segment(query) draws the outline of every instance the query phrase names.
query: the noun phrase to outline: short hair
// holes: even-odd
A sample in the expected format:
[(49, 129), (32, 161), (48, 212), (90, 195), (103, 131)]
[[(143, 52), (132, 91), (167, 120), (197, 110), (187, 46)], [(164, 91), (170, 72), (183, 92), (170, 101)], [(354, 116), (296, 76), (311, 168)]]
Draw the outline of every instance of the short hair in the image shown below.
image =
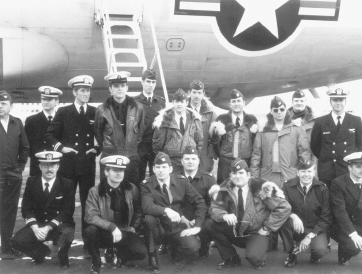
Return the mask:
[[(250, 168), (248, 167), (244, 167), (246, 168), (242, 168), (248, 173), (250, 173)], [(235, 172), (230, 172), (233, 173), (237, 173)], [(240, 170), (242, 170), (241, 168)]]
[(91, 86), (86, 86), (78, 85), (80, 86), (75, 86), (73, 87), (73, 91), (77, 92), (79, 89), (83, 88), (87, 88), (91, 89)]

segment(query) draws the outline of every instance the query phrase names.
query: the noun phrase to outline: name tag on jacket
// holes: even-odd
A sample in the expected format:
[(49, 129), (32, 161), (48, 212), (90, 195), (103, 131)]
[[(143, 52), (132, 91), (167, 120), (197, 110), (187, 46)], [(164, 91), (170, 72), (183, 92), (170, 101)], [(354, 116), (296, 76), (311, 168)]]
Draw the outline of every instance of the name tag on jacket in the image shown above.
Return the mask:
[(350, 131), (348, 132), (355, 133), (355, 128), (353, 128), (348, 130)]
[(326, 132), (323, 132), (323, 136), (325, 134), (330, 134), (330, 131)]

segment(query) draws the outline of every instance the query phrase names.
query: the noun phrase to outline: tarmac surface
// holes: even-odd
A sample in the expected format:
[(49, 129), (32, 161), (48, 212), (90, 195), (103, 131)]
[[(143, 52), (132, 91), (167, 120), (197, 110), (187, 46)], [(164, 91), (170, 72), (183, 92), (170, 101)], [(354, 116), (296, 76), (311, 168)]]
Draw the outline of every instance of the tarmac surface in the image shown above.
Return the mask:
[[(323, 258), (319, 264), (312, 264), (309, 262), (310, 252), (305, 252), (298, 255), (298, 264), (292, 269), (283, 267), (287, 254), (283, 252), (282, 242), (279, 238), (278, 250), (267, 253), (266, 267), (261, 270), (256, 270), (245, 260), (245, 250), (237, 248), (238, 253), (241, 258), (243, 264), (239, 267), (220, 270), (216, 269), (217, 264), (223, 262), (216, 248), (210, 248), (211, 253), (209, 257), (204, 259), (199, 259), (190, 264), (181, 266), (170, 263), (170, 254), (159, 254), (159, 259), (160, 273), (185, 274), (197, 273), (204, 274), (225, 273), (229, 274), (240, 273), (262, 273), (315, 274), (339, 274), (362, 273), (362, 256), (361, 254), (351, 259), (349, 266), (340, 266), (337, 262), (337, 245), (332, 239), (331, 246), (331, 251)], [(70, 268), (65, 270), (60, 268), (58, 264), (57, 253), (57, 247), (53, 246), (51, 242), (47, 243), (52, 251), (51, 255), (40, 265), (32, 266), (30, 258), (26, 257), (11, 259), (0, 258), (0, 274), (54, 274), (89, 273), (91, 262), (89, 255), (83, 252), (83, 244), (80, 232), (80, 219), (81, 213), (78, 193), (76, 199), (76, 208), (74, 216), (76, 223), (76, 230), (75, 239), (69, 254), (70, 258)], [(125, 267), (113, 269), (107, 264), (103, 265), (101, 273), (152, 273), (147, 270), (148, 259), (141, 261), (137, 261), (138, 267), (133, 269)], [(15, 233), (25, 225), (19, 209), (16, 225), (14, 232)], [(28, 166), (23, 174), (24, 181), (23, 186), (24, 188), (28, 173)], [(99, 176), (99, 171), (96, 175)]]

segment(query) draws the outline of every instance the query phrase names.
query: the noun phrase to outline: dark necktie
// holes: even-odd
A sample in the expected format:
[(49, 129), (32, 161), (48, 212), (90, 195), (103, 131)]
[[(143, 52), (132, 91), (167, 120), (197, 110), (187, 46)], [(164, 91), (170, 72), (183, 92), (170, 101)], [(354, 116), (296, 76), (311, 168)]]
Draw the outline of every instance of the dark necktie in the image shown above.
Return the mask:
[(192, 182), (193, 178), (190, 176), (186, 177), (188, 178), (190, 184)]
[(49, 183), (45, 183), (46, 189), (45, 187), (44, 194), (46, 197), (47, 198), (48, 198), (50, 193), (49, 190)]
[(151, 103), (151, 97), (148, 97), (147, 100), (150, 105)]
[(84, 115), (85, 114), (84, 109), (84, 107), (82, 106), (80, 106), (80, 115)]
[(340, 128), (341, 124), (340, 122), (341, 116), (337, 116), (337, 120), (338, 119), (336, 131), (338, 132)]
[(361, 189), (361, 183), (357, 183), (356, 186), (360, 191)]
[(307, 191), (307, 190), (306, 186), (303, 186), (303, 194), (306, 195)]
[(183, 121), (183, 117), (180, 117), (180, 130), (183, 135), (185, 131), (185, 129)]
[(51, 123), (53, 117), (50, 115), (49, 114), (48, 119), (49, 123)]
[(193, 109), (198, 113), (198, 112), (197, 108)]
[(164, 193), (166, 197), (168, 202), (170, 203), (169, 195), (168, 192), (166, 184), (163, 184), (162, 188), (163, 192)]
[(240, 119), (241, 118), (237, 117), (236, 122), (236, 126), (239, 127), (240, 127)]
[(244, 215), (244, 210), (243, 199), (242, 190), (240, 187), (238, 190), (238, 221), (241, 221)]

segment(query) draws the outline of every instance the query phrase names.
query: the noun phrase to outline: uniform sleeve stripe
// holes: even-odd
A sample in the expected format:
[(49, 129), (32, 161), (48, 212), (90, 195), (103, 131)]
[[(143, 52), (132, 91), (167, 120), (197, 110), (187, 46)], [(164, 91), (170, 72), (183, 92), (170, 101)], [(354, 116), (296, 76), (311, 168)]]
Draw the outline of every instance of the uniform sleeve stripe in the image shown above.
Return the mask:
[(55, 220), (50, 221), (52, 222), (56, 225), (59, 226), (59, 222)]
[(25, 221), (27, 225), (28, 223), (36, 221), (36, 219), (34, 218), (29, 218), (31, 219), (26, 219)]
[(54, 151), (57, 151), (58, 147), (62, 144), (59, 142), (54, 146)]

